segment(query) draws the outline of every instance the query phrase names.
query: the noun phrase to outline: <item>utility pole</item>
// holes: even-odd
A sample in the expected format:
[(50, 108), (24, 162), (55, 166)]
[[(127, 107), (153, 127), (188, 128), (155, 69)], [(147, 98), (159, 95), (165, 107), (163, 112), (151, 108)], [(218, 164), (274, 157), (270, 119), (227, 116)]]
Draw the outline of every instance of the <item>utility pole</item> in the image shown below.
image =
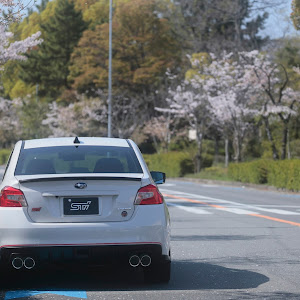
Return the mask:
[(111, 129), (112, 117), (112, 10), (113, 0), (110, 0), (109, 15), (109, 70), (108, 89), (108, 136), (109, 138), (112, 137)]

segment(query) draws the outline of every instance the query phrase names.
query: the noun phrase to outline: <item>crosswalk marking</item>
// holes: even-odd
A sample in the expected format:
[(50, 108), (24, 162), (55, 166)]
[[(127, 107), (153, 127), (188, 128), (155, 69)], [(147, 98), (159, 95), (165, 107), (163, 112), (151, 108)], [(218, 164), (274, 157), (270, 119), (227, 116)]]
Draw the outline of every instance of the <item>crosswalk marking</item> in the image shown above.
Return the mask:
[(203, 209), (196, 207), (192, 207), (179, 205), (172, 203), (168, 202), (168, 206), (172, 206), (185, 211), (196, 214), (202, 214), (200, 215), (207, 214), (212, 214), (212, 213), (204, 209)]
[(261, 211), (268, 212), (276, 214), (287, 215), (300, 215), (300, 213), (294, 212), (278, 209), (271, 209), (259, 207), (255, 207), (255, 209)]
[[(212, 214), (212, 213), (207, 211), (206, 209), (209, 209), (209, 207), (205, 207), (205, 209), (194, 206), (185, 206), (177, 204), (174, 204), (177, 202), (171, 201), (173, 202), (168, 201), (167, 204), (169, 206), (173, 206), (186, 211), (189, 212), (199, 214)], [(232, 207), (214, 207), (214, 209), (218, 209), (220, 210), (229, 212), (237, 214), (245, 215), (250, 214), (255, 214), (253, 213), (259, 214), (259, 213), (252, 211), (238, 208)], [(167, 199), (171, 199), (169, 198), (167, 197)]]
[[(243, 209), (237, 208), (230, 208), (226, 207), (224, 208), (216, 208), (218, 209), (232, 213), (239, 214), (243, 215), (254, 214), (255, 212)], [(258, 213), (256, 212), (256, 214), (260, 214)]]
[[(160, 189), (163, 193), (167, 193), (171, 196), (178, 197), (188, 197), (192, 200), (199, 201), (199, 205), (207, 205), (206, 210), (210, 206), (216, 209), (222, 210), (231, 213), (243, 215), (255, 214), (259, 215), (260, 213), (256, 211), (259, 211), (282, 215), (289, 215), (291, 216), (296, 215), (300, 215), (299, 212), (273, 208), (265, 208), (259, 205), (254, 205), (244, 204), (236, 202), (211, 197), (207, 196), (177, 191), (165, 189)], [(198, 206), (190, 206), (192, 205), (186, 206), (176, 204), (172, 206), (176, 206), (184, 210), (192, 213), (196, 213), (197, 209), (200, 209)], [(181, 204), (183, 200), (171, 198), (173, 203), (180, 202)], [(201, 212), (202, 213), (198, 212), (198, 214), (206, 214), (205, 209), (201, 208)], [(215, 204), (223, 204), (221, 206)], [(168, 200), (168, 204), (171, 202)], [(169, 200), (170, 198), (166, 197)]]

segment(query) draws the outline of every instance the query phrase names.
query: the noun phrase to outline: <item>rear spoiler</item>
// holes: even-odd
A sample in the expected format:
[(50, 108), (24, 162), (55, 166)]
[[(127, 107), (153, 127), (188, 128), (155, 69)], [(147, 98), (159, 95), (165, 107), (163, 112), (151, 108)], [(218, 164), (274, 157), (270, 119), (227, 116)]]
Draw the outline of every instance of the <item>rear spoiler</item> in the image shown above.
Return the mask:
[(133, 177), (116, 177), (94, 176), (90, 177), (82, 176), (78, 176), (74, 177), (59, 177), (39, 178), (31, 178), (19, 180), (19, 183), (39, 182), (59, 181), (63, 181), (67, 180), (71, 181), (72, 180), (100, 180), (105, 181), (103, 180), (109, 181), (107, 180), (114, 181), (139, 181), (143, 180), (141, 178)]

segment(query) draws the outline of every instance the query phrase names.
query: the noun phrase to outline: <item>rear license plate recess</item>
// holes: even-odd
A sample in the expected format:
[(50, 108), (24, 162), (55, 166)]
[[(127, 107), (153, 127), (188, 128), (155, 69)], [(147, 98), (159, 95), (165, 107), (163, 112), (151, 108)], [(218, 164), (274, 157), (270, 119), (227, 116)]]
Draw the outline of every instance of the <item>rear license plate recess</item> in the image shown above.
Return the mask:
[(67, 198), (63, 198), (63, 203), (64, 215), (99, 215), (99, 201), (97, 197), (92, 197), (86, 198), (88, 197), (81, 198), (69, 197), (65, 197)]

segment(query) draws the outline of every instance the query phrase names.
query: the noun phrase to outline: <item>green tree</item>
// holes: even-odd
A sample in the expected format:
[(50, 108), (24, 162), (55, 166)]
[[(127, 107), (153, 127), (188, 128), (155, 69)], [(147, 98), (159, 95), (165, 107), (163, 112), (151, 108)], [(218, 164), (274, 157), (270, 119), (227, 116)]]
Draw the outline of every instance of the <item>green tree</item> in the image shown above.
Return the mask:
[(82, 15), (80, 11), (76, 11), (73, 2), (66, 0), (57, 0), (57, 4), (55, 10), (54, 15), (47, 19), (45, 23), (41, 24), (42, 34), (44, 41), (39, 48), (38, 51), (31, 51), (28, 55), (28, 60), (22, 64), (21, 78), (25, 83), (32, 84), (39, 84), (40, 95), (43, 96), (57, 97), (61, 93), (63, 89), (68, 87), (68, 83), (67, 78), (69, 74), (69, 64), (71, 55), (81, 36), (86, 27), (86, 25), (82, 18)]
[[(299, 47), (300, 49), (300, 39), (296, 37), (287, 38), (281, 41), (282, 46), (276, 52), (276, 59), (279, 64), (283, 65), (289, 77), (289, 84), (292, 88), (296, 90), (300, 90), (300, 86), (299, 75), (294, 69), (295, 66), (300, 66)], [(298, 113), (291, 118), (290, 132), (289, 136), (289, 140), (300, 139), (300, 121), (299, 119), (300, 109), (298, 106)]]
[(289, 76), (289, 83), (293, 88), (298, 90), (300, 89), (299, 74), (294, 71), (294, 67), (296, 66), (300, 66), (299, 47), (300, 49), (300, 39), (296, 37), (289, 37), (291, 38), (282, 39), (280, 43), (281, 47), (275, 52), (276, 56), (276, 61), (280, 64), (284, 66)]
[[(167, 69), (178, 65), (180, 58), (180, 46), (176, 40), (172, 36), (169, 22), (156, 14), (155, 9), (156, 5), (154, 0), (134, 0), (127, 2), (119, 2), (116, 7), (113, 22), (113, 81), (116, 89), (137, 91), (147, 93), (151, 90), (153, 91), (161, 81)], [(81, 92), (98, 88), (107, 88), (108, 72), (108, 23), (97, 25), (94, 30), (89, 30), (85, 31), (81, 39), (72, 56), (72, 63), (70, 69), (70, 79), (73, 83), (73, 87)]]
[(292, 5), (292, 12), (291, 16), (294, 26), (297, 29), (295, 30), (300, 30), (300, 0), (293, 0)]
[(255, 18), (251, 18), (255, 1), (247, 0), (208, 0), (173, 0), (178, 9), (176, 20), (173, 15), (169, 17), (172, 19), (177, 32), (184, 35), (182, 38), (186, 40), (185, 46), (193, 52), (208, 52), (219, 53), (225, 50), (230, 51), (236, 51), (256, 49), (260, 47), (265, 40), (259, 36), (259, 30), (263, 28), (264, 22), (267, 17), (267, 13), (263, 13)]

